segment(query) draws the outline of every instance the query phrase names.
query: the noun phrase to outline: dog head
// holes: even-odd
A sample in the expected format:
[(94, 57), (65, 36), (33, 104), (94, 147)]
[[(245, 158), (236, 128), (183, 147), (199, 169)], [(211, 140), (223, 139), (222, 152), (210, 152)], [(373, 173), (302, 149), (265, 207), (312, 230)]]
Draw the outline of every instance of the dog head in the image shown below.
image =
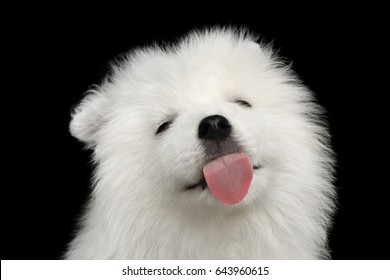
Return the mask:
[[(274, 56), (269, 47), (257, 43), (255, 38), (242, 31), (216, 30), (192, 33), (177, 44), (166, 49), (152, 48), (131, 52), (120, 64), (113, 67), (112, 75), (100, 86), (91, 91), (74, 111), (70, 126), (71, 134), (93, 149), (97, 168), (96, 181), (103, 182), (100, 188), (117, 188), (118, 194), (140, 197), (152, 197), (154, 201), (161, 200), (193, 207), (231, 204), (247, 206), (258, 202), (265, 196), (272, 197), (272, 193), (281, 192), (287, 195), (301, 192), (307, 181), (330, 181), (332, 161), (327, 143), (328, 135), (324, 126), (319, 122), (321, 110), (313, 101), (313, 96), (296, 78), (290, 69)], [(223, 186), (229, 186), (231, 194)]]

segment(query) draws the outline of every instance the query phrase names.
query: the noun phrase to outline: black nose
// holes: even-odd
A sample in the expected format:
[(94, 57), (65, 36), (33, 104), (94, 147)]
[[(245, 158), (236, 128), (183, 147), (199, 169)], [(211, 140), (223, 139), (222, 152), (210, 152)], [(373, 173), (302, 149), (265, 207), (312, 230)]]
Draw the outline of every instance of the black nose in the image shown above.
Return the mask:
[(198, 136), (200, 139), (207, 140), (220, 141), (226, 139), (231, 133), (231, 126), (228, 120), (224, 117), (220, 115), (212, 115), (202, 119), (199, 125), (198, 132)]

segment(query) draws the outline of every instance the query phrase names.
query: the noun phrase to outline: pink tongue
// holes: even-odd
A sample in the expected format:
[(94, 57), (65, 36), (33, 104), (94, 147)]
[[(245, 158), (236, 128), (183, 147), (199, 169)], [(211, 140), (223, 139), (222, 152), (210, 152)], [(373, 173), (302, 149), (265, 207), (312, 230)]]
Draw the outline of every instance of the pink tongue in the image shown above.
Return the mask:
[(252, 165), (247, 155), (243, 153), (230, 154), (222, 156), (206, 164), (203, 169), (204, 176), (211, 193), (220, 201), (226, 204), (233, 204), (238, 203), (243, 200), (247, 193), (253, 177), (253, 172)]

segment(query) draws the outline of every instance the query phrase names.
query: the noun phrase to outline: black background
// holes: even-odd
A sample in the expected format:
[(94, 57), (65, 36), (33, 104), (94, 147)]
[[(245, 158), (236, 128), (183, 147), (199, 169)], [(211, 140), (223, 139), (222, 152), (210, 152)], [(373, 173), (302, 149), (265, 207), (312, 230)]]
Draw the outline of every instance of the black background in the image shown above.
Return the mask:
[(241, 10), (211, 13), (195, 11), (190, 7), (168, 14), (158, 10), (151, 16), (150, 11), (133, 7), (120, 7), (100, 14), (90, 11), (75, 13), (62, 7), (53, 8), (50, 12), (31, 12), (26, 8), (23, 15), (13, 10), (14, 15), (2, 21), (3, 60), (2, 69), (3, 144), (1, 197), (2, 217), (1, 259), (58, 259), (70, 239), (75, 220), (87, 198), (91, 171), (88, 151), (68, 133), (70, 111), (90, 85), (100, 83), (109, 67), (109, 62), (126, 51), (155, 42), (172, 41), (194, 28), (218, 25), (244, 26), (273, 44), (282, 56), (293, 62), (293, 68), (309, 88), (315, 92), (320, 103), (327, 109), (334, 148), (338, 158), (337, 178), (338, 210), (330, 236), (330, 244), (333, 259), (390, 259), (389, 249), (388, 156), (387, 142), (388, 120), (386, 108), (388, 89), (382, 85), (385, 75), (384, 60), (389, 51), (383, 53), (384, 24), (378, 8), (371, 9), (351, 7), (343, 8), (337, 7), (308, 9), (304, 7), (298, 15), (286, 8), (283, 14), (277, 9), (247, 6)]

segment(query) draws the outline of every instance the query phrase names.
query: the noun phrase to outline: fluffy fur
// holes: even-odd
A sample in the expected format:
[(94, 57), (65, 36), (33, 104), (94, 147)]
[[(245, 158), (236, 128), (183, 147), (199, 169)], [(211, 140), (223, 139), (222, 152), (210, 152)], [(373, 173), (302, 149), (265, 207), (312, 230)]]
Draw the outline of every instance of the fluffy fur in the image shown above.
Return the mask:
[[(269, 46), (257, 43), (257, 39), (243, 30), (212, 29), (190, 34), (173, 46), (155, 47), (135, 50), (114, 66), (111, 74), (102, 85), (90, 91), (73, 113), (70, 128), (71, 134), (83, 142), (92, 150), (96, 168), (91, 198), (80, 223), (80, 227), (66, 254), (67, 259), (316, 259), (329, 257), (327, 246), (327, 235), (334, 207), (333, 162), (328, 133), (322, 117), (321, 107), (316, 104), (311, 92), (300, 83), (289, 67), (276, 57)], [(207, 189), (197, 188), (185, 190), (186, 186), (196, 183), (202, 176), (201, 170), (207, 159), (204, 146), (197, 136), (199, 122), (204, 118), (214, 114), (224, 115), (232, 125), (232, 138), (250, 157), (252, 162), (261, 167), (256, 170), (247, 197), (237, 205), (225, 205), (215, 199)], [(166, 121), (172, 122), (164, 132), (156, 134), (157, 128)], [(243, 106), (239, 100), (247, 101), (252, 107)]]

